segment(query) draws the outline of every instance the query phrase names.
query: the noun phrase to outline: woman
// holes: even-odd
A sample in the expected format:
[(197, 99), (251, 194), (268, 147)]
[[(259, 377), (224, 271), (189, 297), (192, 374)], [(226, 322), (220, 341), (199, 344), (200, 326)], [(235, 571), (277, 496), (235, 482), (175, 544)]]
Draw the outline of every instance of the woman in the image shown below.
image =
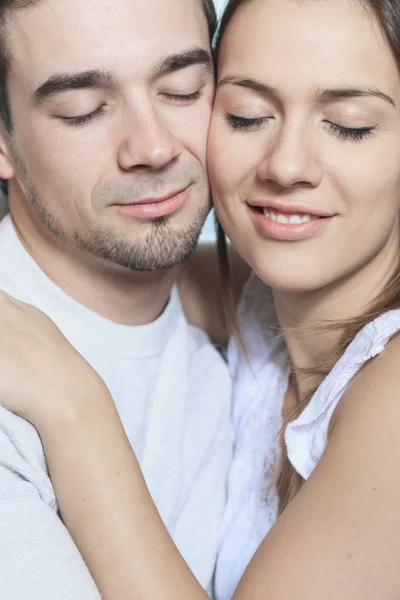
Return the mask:
[[(336, 599), (393, 600), (399, 596), (398, 541), (400, 490), (399, 411), (400, 247), (400, 13), (396, 0), (231, 0), (223, 20), (219, 45), (218, 88), (210, 137), (210, 172), (217, 214), (227, 234), (254, 272), (242, 297), (238, 317), (246, 354), (237, 339), (232, 339), (228, 354), (235, 380), (236, 454), (230, 478), (229, 496), (216, 579), (216, 598), (242, 600)], [(16, 331), (25, 338), (27, 356), (35, 350), (39, 366), (28, 364), (26, 391), (21, 387), (6, 407), (32, 421), (42, 436), (62, 515), (105, 599), (203, 599), (205, 595), (191, 575), (160, 521), (106, 389), (41, 313), (2, 297), (11, 370), (14, 366), (13, 348), (20, 353)], [(40, 404), (28, 403), (33, 381), (42, 390)], [(76, 402), (75, 380), (86, 402)], [(38, 368), (47, 361), (53, 380)], [(59, 389), (56, 404), (51, 396), (54, 388)]]

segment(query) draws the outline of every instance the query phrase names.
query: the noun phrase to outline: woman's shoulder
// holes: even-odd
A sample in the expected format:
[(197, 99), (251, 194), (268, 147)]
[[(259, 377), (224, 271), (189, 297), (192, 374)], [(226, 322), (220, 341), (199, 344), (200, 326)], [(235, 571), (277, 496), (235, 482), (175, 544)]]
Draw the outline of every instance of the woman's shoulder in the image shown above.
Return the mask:
[(395, 320), (397, 327), (387, 339), (382, 339), (382, 332), (375, 344), (375, 351), (351, 381), (343, 396), (334, 416), (334, 426), (346, 417), (348, 413), (354, 411), (353, 407), (362, 400), (364, 411), (375, 411), (378, 406), (380, 415), (384, 418), (391, 414), (397, 419), (399, 415), (400, 377), (400, 311), (393, 311), (391, 317)]
[[(331, 433), (336, 424), (347, 411), (346, 407), (352, 403), (351, 397), (359, 397), (360, 389), (363, 397), (362, 403), (363, 409), (367, 410), (368, 402), (375, 402), (380, 395), (379, 390), (384, 388), (398, 394), (400, 382), (397, 377), (400, 372), (400, 310), (394, 310), (383, 314), (367, 324), (357, 335), (327, 377), (323, 381), (305, 409), (297, 419), (288, 425), (285, 435), (289, 458), (297, 471), (306, 479), (311, 475), (326, 448)], [(368, 384), (364, 384), (366, 373)]]

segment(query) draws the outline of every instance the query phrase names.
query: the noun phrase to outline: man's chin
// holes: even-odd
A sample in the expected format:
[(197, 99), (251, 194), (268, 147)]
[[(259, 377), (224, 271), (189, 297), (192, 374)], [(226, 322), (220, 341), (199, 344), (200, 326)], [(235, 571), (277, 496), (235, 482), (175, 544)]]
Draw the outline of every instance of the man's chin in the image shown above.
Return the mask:
[(189, 226), (183, 227), (177, 227), (169, 218), (161, 217), (147, 226), (141, 227), (141, 232), (135, 235), (131, 232), (119, 235), (110, 228), (100, 228), (92, 231), (86, 235), (75, 234), (75, 243), (79, 250), (108, 262), (134, 271), (147, 272), (173, 268), (186, 260), (195, 250), (199, 239), (206, 215), (200, 212)]

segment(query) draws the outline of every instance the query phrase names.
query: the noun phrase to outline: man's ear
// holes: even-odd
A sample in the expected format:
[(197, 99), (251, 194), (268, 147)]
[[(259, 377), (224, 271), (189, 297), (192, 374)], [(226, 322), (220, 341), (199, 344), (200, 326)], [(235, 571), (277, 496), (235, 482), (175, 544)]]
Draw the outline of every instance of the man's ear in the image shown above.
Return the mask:
[(12, 178), (15, 174), (14, 163), (12, 158), (12, 154), (10, 150), (11, 146), (9, 134), (6, 132), (3, 123), (0, 126), (0, 179), (4, 179), (8, 180)]

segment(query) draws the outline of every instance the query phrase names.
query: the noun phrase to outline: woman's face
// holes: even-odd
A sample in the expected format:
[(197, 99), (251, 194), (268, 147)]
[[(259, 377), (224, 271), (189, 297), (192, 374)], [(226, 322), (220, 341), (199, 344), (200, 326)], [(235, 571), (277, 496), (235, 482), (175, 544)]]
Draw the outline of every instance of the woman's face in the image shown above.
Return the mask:
[(395, 59), (377, 21), (365, 6), (344, 0), (331, 1), (251, 0), (236, 13), (223, 38), (219, 62), (218, 87), (209, 140), (209, 168), (215, 206), (222, 225), (239, 252), (263, 280), (274, 288), (289, 291), (308, 291), (319, 289), (356, 273), (376, 272), (397, 260), (399, 243), (400, 168), (400, 78)]

